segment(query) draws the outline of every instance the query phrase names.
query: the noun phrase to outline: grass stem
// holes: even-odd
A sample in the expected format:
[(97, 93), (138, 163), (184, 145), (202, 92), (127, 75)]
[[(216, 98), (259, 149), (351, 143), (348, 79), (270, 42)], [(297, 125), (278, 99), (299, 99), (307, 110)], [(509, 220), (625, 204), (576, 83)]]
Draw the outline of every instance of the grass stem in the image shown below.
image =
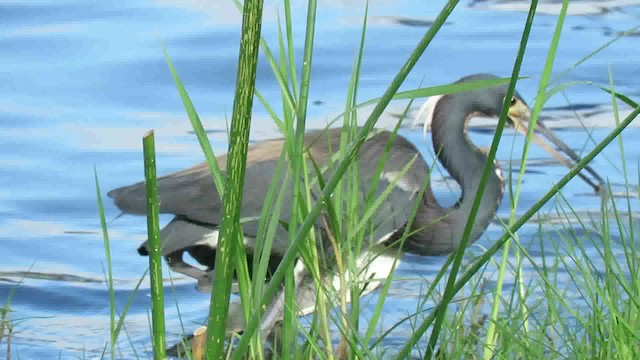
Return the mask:
[(143, 137), (143, 146), (146, 192), (147, 204), (147, 221), (149, 245), (149, 267), (150, 271), (152, 324), (153, 339), (154, 359), (161, 360), (166, 359), (165, 324), (162, 267), (162, 255), (159, 224), (159, 206), (156, 179), (156, 163), (154, 133), (151, 131)]

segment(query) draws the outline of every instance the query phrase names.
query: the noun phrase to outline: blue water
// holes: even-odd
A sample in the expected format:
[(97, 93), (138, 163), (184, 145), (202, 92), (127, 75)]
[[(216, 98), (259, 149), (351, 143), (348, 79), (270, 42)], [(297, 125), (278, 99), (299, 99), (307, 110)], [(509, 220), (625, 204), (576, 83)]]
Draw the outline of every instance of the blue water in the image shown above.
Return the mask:
[[(105, 258), (98, 217), (94, 181), (94, 165), (100, 178), (101, 193), (142, 179), (141, 136), (155, 128), (159, 173), (167, 173), (203, 160), (161, 50), (164, 44), (208, 130), (217, 154), (226, 151), (225, 126), (231, 112), (241, 18), (231, 1), (166, 0), (117, 2), (40, 0), (0, 1), (0, 165), (0, 303), (12, 294), (10, 318), (17, 319), (11, 341), (12, 355), (24, 359), (99, 357), (109, 337), (109, 295), (104, 281)], [(526, 13), (469, 8), (461, 3), (406, 81), (403, 89), (447, 83), (469, 73), (489, 72), (508, 77), (518, 45)], [(311, 88), (310, 127), (319, 126), (341, 112), (359, 39), (364, 10), (359, 1), (325, 0), (319, 6)], [(379, 97), (428, 27), (403, 25), (402, 19), (433, 20), (442, 6), (442, 1), (372, 1), (359, 93), (361, 100)], [(554, 68), (560, 72), (618, 34), (639, 24), (640, 7), (626, 7), (600, 14), (567, 17)], [(639, 76), (640, 37), (623, 38), (566, 75), (563, 80), (608, 83), (610, 70), (617, 90), (632, 97), (640, 95)], [(148, 264), (134, 250), (145, 237), (145, 218), (126, 216), (108, 223), (119, 312)], [(517, 85), (524, 98), (532, 103), (557, 17), (550, 15), (537, 16), (521, 74), (533, 76)], [(119, 359), (149, 356), (148, 287), (144, 282), (124, 323), (137, 352), (121, 335)], [(196, 293), (192, 281), (176, 279), (175, 293), (186, 331), (190, 332), (204, 319), (208, 306), (207, 295)], [(526, 177), (518, 209), (521, 214), (567, 171), (559, 166), (532, 166)], [(421, 286), (401, 281), (387, 300), (387, 326), (414, 311)], [(551, 99), (547, 106), (574, 104), (598, 105), (610, 103), (610, 96), (595, 87), (577, 86)], [(438, 271), (443, 259), (408, 256), (398, 275), (429, 279)], [(592, 167), (615, 183), (623, 183), (618, 144), (614, 144), (595, 160)], [(573, 180), (563, 193), (577, 211), (598, 210), (599, 201), (580, 180)], [(279, 103), (279, 90), (267, 62), (261, 57), (257, 79), (259, 91), (273, 104)], [(625, 152), (631, 179), (636, 179), (640, 151), (639, 130), (633, 127), (625, 133)], [(277, 12), (284, 7), (277, 1), (266, 2), (263, 35), (274, 51), (277, 47)], [(275, 137), (275, 127), (260, 104), (255, 105), (252, 140)], [(577, 125), (557, 132), (574, 149), (593, 148), (586, 130)], [(167, 327), (171, 342), (175, 342), (181, 332), (172, 292), (167, 293)], [(294, 38), (299, 55), (304, 38), (304, 4), (294, 5)], [(486, 247), (502, 234), (499, 226), (493, 224), (478, 243)], [(427, 152), (430, 144), (417, 129), (402, 132)], [(609, 134), (612, 116), (604, 116), (602, 126), (590, 134), (597, 141)], [(503, 160), (511, 158), (512, 131), (507, 133), (498, 157)], [(472, 132), (472, 140), (484, 146), (490, 143), (492, 134)], [(538, 227), (531, 223), (520, 232), (523, 238), (534, 238)], [(107, 220), (115, 218), (119, 211), (105, 198)], [(387, 345), (402, 344), (402, 335), (411, 329), (402, 327)], [(456, 197), (441, 185), (439, 197), (446, 201)], [(19, 274), (20, 270), (45, 274), (45, 280)], [(506, 198), (498, 215), (508, 217), (510, 206)], [(534, 147), (531, 157), (545, 157), (544, 151)], [(6, 339), (0, 342), (0, 359), (6, 352)], [(65, 274), (63, 278), (53, 281), (50, 274)], [(515, 147), (519, 150), (523, 139), (517, 138)], [(368, 298), (375, 305), (375, 295)]]

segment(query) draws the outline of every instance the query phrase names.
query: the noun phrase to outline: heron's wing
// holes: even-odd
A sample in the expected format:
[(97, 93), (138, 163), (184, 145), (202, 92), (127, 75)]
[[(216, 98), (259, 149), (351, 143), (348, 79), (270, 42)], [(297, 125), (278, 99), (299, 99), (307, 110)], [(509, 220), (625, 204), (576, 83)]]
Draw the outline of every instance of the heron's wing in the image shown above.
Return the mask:
[[(219, 225), (222, 219), (223, 205), (219, 194), (214, 185), (208, 167), (204, 162), (193, 167), (158, 178), (157, 185), (161, 213), (174, 214), (190, 220), (206, 224)], [(280, 139), (260, 143), (252, 146), (248, 155), (241, 213), (241, 217), (251, 217), (259, 215), (264, 203), (265, 196), (272, 180), (283, 143)], [(110, 191), (107, 195), (114, 199), (115, 205), (124, 212), (134, 214), (146, 214), (146, 189), (143, 181), (135, 184)], [(226, 154), (217, 158), (224, 176), (226, 161)], [(256, 232), (249, 230), (252, 236)], [(287, 209), (286, 205), (282, 208)]]
[[(221, 207), (221, 203), (212, 181), (207, 165), (203, 163), (190, 168), (161, 177), (157, 179), (157, 186), (161, 213), (172, 213), (178, 215), (185, 215), (192, 207), (200, 208), (204, 198), (212, 199), (208, 202), (209, 207)], [(112, 190), (108, 194), (114, 201), (117, 207), (124, 212), (134, 214), (146, 214), (146, 190), (144, 181), (138, 183)], [(207, 222), (212, 223), (214, 218), (212, 215)]]
[[(412, 217), (419, 215), (413, 213), (421, 189), (429, 179), (429, 168), (416, 146), (403, 137), (397, 135), (387, 155), (387, 159), (379, 179), (377, 188), (374, 196), (379, 197), (393, 184), (392, 188), (376, 212), (373, 224), (377, 226), (374, 239), (379, 240), (403, 228), (410, 220), (415, 223)], [(391, 137), (391, 132), (377, 134), (378, 141), (372, 144), (372, 149), (365, 149), (361, 162), (369, 161), (378, 163), (384, 152), (384, 148)], [(378, 174), (375, 170), (371, 171), (360, 170), (364, 181), (371, 182)]]
[[(358, 166), (359, 198), (358, 204), (362, 215), (365, 211), (366, 197), (372, 195), (374, 200), (385, 194), (385, 198), (379, 204), (371, 220), (374, 227), (371, 237), (373, 241), (377, 242), (404, 226), (411, 215), (419, 190), (427, 179), (429, 174), (427, 164), (415, 146), (402, 136), (396, 136), (392, 146), (387, 150), (387, 145), (391, 139), (391, 132), (383, 131), (368, 139), (362, 146), (357, 157)], [(312, 156), (338, 151), (339, 146), (339, 136), (330, 136), (333, 142), (325, 141), (317, 141), (310, 150)], [(378, 173), (379, 164), (383, 156), (387, 156), (382, 172)], [(374, 180), (378, 180), (375, 190), (370, 191)], [(330, 176), (331, 171), (327, 171), (325, 178)], [(406, 170), (407, 164), (411, 164)], [(328, 150), (329, 146), (333, 150)]]

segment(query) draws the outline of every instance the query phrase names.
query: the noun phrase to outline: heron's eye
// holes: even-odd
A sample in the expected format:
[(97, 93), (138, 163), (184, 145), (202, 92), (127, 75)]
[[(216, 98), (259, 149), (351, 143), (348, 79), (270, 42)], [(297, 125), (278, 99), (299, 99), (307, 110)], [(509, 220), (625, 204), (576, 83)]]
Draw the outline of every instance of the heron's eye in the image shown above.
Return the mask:
[(512, 97), (510, 103), (511, 106), (514, 106), (515, 105), (517, 101), (515, 97)]

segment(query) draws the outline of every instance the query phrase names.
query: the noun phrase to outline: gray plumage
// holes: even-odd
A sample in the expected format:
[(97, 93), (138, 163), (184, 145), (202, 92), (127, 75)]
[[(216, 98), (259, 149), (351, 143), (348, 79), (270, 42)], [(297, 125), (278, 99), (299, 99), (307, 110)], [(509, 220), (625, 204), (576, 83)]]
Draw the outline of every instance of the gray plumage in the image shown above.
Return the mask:
[[(216, 227), (220, 224), (222, 205), (206, 165), (201, 164), (189, 169), (159, 178), (157, 183), (160, 213), (176, 214), (175, 218), (161, 230), (162, 253), (172, 270), (196, 279), (198, 291), (210, 292), (217, 239)], [(382, 173), (375, 196), (379, 196), (411, 160), (413, 163), (377, 210), (376, 214), (372, 220), (374, 231), (367, 238), (379, 240), (403, 227), (411, 212), (413, 203), (428, 171), (427, 165), (421, 157), (417, 148), (403, 137), (397, 136)], [(285, 140), (279, 139), (255, 144), (250, 147), (240, 217), (246, 218), (259, 216), (267, 191), (276, 169), (276, 163)], [(381, 131), (365, 142), (358, 158), (361, 202), (368, 193), (370, 184), (376, 172), (376, 166), (383, 153), (391, 135), (389, 131)], [(304, 140), (310, 155), (319, 166), (327, 165), (331, 152), (339, 150), (341, 128), (307, 133)], [(145, 186), (143, 182), (114, 190), (108, 194), (123, 212), (137, 214), (146, 214)], [(296, 299), (303, 313), (309, 313), (315, 303), (315, 288), (309, 274), (302, 269), (298, 263)], [(284, 227), (278, 227), (271, 252), (270, 272), (274, 271), (288, 246), (288, 235)], [(282, 295), (280, 293), (266, 312), (262, 328), (267, 329), (282, 316)], [(246, 251), (251, 264), (257, 233), (257, 221), (243, 224)], [(244, 324), (239, 308), (230, 313), (228, 331), (240, 331)], [(289, 220), (291, 201), (290, 186), (284, 186), (285, 191), (281, 217), (284, 222)], [(201, 270), (186, 263), (182, 258), (185, 251), (208, 269)], [(331, 253), (324, 231), (318, 231), (323, 242), (320, 246), (323, 253)], [(218, 157), (220, 168), (225, 171), (226, 156)], [(147, 241), (139, 249), (140, 254), (147, 255)], [(318, 218), (316, 229), (324, 229), (322, 218)], [(332, 277), (331, 268), (325, 270), (329, 282)], [(332, 173), (328, 169), (323, 175), (326, 180)], [(321, 190), (315, 186), (314, 192), (317, 199)], [(377, 285), (368, 287), (365, 293), (372, 291)], [(389, 274), (383, 273), (375, 277), (383, 277)], [(377, 248), (379, 252), (384, 252), (384, 248)], [(378, 256), (372, 252), (371, 258)], [(233, 290), (238, 291), (235, 283)]]
[[(443, 207), (438, 204), (431, 188), (427, 188), (422, 198), (417, 198), (419, 190), (429, 175), (429, 167), (417, 148), (406, 139), (398, 135), (393, 143), (375, 193), (380, 195), (410, 161), (415, 160), (407, 172), (397, 183), (373, 217), (374, 230), (370, 237), (374, 240), (365, 251), (388, 261), (379, 270), (377, 278), (386, 277), (391, 270), (388, 260), (397, 258), (397, 252), (388, 250), (401, 237), (415, 201), (419, 203), (410, 234), (404, 241), (402, 251), (422, 255), (438, 255), (452, 252), (458, 247), (487, 158), (485, 153), (471, 143), (465, 131), (468, 120), (476, 113), (494, 117), (500, 113), (507, 90), (506, 85), (443, 96), (435, 104), (431, 126), (434, 149), (442, 165), (460, 185), (462, 194), (458, 202), (452, 207)], [(207, 165), (201, 164), (188, 169), (159, 178), (158, 185), (160, 212), (177, 215), (162, 231), (161, 238), (164, 255), (172, 269), (197, 279), (199, 289), (203, 291), (210, 289), (211, 281), (210, 273), (214, 263), (217, 240), (216, 228), (221, 222), (223, 206), (212, 182)], [(275, 139), (252, 145), (249, 150), (240, 216), (246, 218), (259, 216), (285, 140)], [(368, 138), (361, 148), (357, 160), (361, 194), (363, 200), (376, 173), (377, 165), (391, 136), (390, 132), (382, 131)], [(504, 183), (496, 162), (496, 171), (490, 173), (472, 232), (470, 241), (475, 241), (484, 231), (495, 215), (504, 191)], [(305, 143), (310, 155), (320, 167), (329, 165), (332, 155), (339, 150), (341, 129), (306, 133)], [(146, 214), (145, 186), (142, 182), (108, 192), (116, 205), (125, 213)], [(296, 266), (296, 301), (303, 312), (312, 311), (315, 300), (315, 289), (299, 261)], [(272, 246), (270, 270), (274, 270), (288, 246), (288, 233), (280, 226)], [(263, 316), (263, 329), (269, 329), (282, 315), (283, 297), (280, 293)], [(254, 254), (257, 220), (243, 225), (245, 247), (249, 258)], [(285, 191), (281, 219), (288, 222), (291, 202), (290, 186), (284, 186)], [(186, 251), (208, 269), (200, 270), (184, 262), (181, 255)], [(230, 315), (230, 329), (239, 330), (243, 326), (241, 313)], [(517, 93), (511, 103), (514, 110), (527, 109), (524, 102)], [(480, 74), (466, 77), (458, 81), (496, 78), (491, 75)], [(320, 232), (320, 248), (329, 249), (326, 233)], [(224, 173), (226, 162), (226, 154), (218, 157), (218, 163)], [(327, 281), (332, 280), (332, 271), (330, 267), (323, 270)], [(146, 242), (139, 249), (140, 254), (147, 255)], [(319, 230), (325, 226), (320, 216), (316, 224)], [(327, 180), (332, 174), (328, 169), (323, 175)], [(313, 190), (316, 200), (320, 191), (316, 186)], [(366, 291), (372, 291), (378, 284), (372, 284)]]
[[(204, 163), (157, 179), (160, 213), (176, 214), (175, 218), (162, 230), (163, 256), (198, 244), (207, 233), (212, 231), (220, 224), (222, 216), (222, 202), (212, 182), (208, 167)], [(378, 238), (399, 228), (405, 223), (411, 209), (410, 201), (417, 193), (425, 179), (428, 169), (417, 148), (403, 137), (397, 136), (383, 171), (384, 177), (379, 180), (378, 194), (382, 192), (414, 157), (418, 157), (378, 210), (376, 233), (373, 237)], [(264, 203), (264, 199), (275, 173), (277, 161), (284, 143), (283, 139), (264, 141), (249, 147), (244, 190), (240, 216), (246, 218), (259, 216)], [(383, 130), (368, 140), (362, 146), (358, 160), (361, 194), (363, 198), (375, 174), (378, 161), (382, 155), (391, 133)], [(305, 144), (310, 155), (319, 166), (327, 165), (331, 154), (339, 149), (341, 129), (312, 131), (305, 135)], [(124, 213), (146, 215), (145, 182), (141, 182), (133, 185), (113, 190), (107, 194)], [(272, 252), (283, 254), (288, 247), (287, 233), (283, 227), (279, 227)], [(257, 220), (242, 224), (248, 247), (252, 246), (251, 239), (257, 235)], [(291, 193), (286, 185), (281, 217), (284, 222), (289, 220), (291, 206)], [(224, 174), (226, 164), (226, 154), (218, 157), (218, 163)], [(322, 175), (326, 179), (331, 176), (330, 168)], [(139, 251), (146, 254), (146, 242)], [(317, 199), (320, 192), (317, 186), (314, 190)], [(323, 226), (320, 218), (317, 225)]]

